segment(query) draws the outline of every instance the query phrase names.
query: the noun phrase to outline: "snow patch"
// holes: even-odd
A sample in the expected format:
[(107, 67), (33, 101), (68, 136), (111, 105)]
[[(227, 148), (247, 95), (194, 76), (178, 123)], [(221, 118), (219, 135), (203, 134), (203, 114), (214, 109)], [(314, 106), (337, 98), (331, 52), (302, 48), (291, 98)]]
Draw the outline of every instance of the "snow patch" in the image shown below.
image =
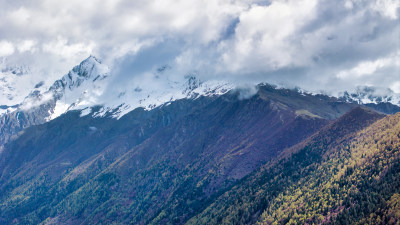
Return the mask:
[(80, 117), (83, 117), (90, 114), (92, 111), (91, 107), (86, 107), (88, 108), (83, 109), (80, 114)]
[(64, 103), (60, 101), (59, 100), (56, 104), (55, 109), (54, 107), (53, 111), (50, 111), (50, 116), (46, 118), (46, 121), (49, 121), (54, 119), (58, 117), (68, 111), (69, 105)]

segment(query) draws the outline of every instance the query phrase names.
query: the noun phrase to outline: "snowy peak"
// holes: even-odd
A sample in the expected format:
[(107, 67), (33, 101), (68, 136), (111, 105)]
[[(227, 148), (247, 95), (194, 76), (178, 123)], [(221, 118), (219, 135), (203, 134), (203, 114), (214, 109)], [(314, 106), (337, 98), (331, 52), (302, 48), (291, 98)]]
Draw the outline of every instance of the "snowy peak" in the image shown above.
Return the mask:
[(6, 60), (2, 59), (0, 63), (0, 103), (1, 107), (0, 114), (6, 113), (10, 110), (14, 110), (16, 105), (20, 104), (23, 101), (24, 97), (28, 95), (31, 87), (33, 88), (34, 84), (30, 80), (32, 73), (30, 68), (26, 66), (11, 65), (7, 64)]
[(101, 61), (95, 57), (93, 56), (89, 56), (88, 58), (83, 61), (77, 66), (75, 66), (71, 71), (82, 77), (90, 77), (94, 74), (98, 74), (99, 71), (97, 71), (99, 66), (101, 65)]
[(376, 104), (383, 103), (389, 103), (400, 106), (400, 94), (395, 94), (392, 90), (383, 88), (379, 88), (368, 86), (359, 86), (355, 91), (351, 92), (344, 92), (340, 98), (338, 99), (340, 99), (347, 102), (354, 102), (360, 104), (365, 104), (372, 103)]
[(109, 75), (109, 68), (105, 65), (102, 64), (100, 60), (93, 56), (91, 56), (86, 59), (76, 66), (59, 80), (55, 81), (48, 91), (43, 95), (51, 95), (56, 102), (56, 106), (50, 113), (51, 115), (48, 120), (54, 119), (55, 118), (71, 109), (78, 109), (93, 105), (98, 104), (97, 99), (103, 92), (107, 83), (106, 79)]
[(101, 79), (107, 78), (109, 70), (107, 66), (101, 64), (101, 61), (93, 56), (90, 56), (72, 69), (68, 74), (62, 77), (62, 79), (56, 81), (50, 89), (57, 91), (62, 91), (66, 88), (72, 90), (75, 88), (80, 87), (82, 83), (86, 80), (90, 80), (91, 78), (94, 83), (97, 79)]
[[(43, 87), (44, 82), (40, 82), (32, 85), (32, 90), (28, 93), (25, 86), (24, 98), (23, 99), (13, 87), (19, 83), (23, 84), (21, 77), (9, 71), (0, 74), (0, 89), (2, 90), (3, 96), (0, 97), (8, 97), (10, 101), (1, 101), (9, 104), (3, 104), (0, 110), (0, 114), (10, 113), (16, 110), (21, 110), (25, 111), (34, 110), (44, 104), (51, 103), (52, 106), (49, 110), (48, 114), (50, 115), (47, 120), (53, 119), (71, 109), (79, 108), (80, 105), (91, 105), (95, 103), (94, 97), (101, 95), (103, 89), (106, 84), (105, 78), (107, 78), (109, 73), (109, 68), (102, 64), (100, 60), (93, 56), (91, 56), (86, 59), (76, 66), (60, 79), (55, 81), (51, 87), (47, 90)], [(20, 97), (16, 100), (14, 96)]]
[(200, 86), (201, 86), (202, 82), (200, 82), (193, 74), (192, 76), (188, 76), (184, 77), (187, 79), (187, 88), (184, 90), (189, 92), (194, 90)]

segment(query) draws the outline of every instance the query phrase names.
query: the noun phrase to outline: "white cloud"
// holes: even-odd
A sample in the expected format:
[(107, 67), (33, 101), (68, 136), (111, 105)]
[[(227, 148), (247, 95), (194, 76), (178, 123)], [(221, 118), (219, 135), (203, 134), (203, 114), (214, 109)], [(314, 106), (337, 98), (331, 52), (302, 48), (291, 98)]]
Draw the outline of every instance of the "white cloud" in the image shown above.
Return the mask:
[(93, 43), (87, 43), (89, 44), (81, 43), (69, 43), (68, 40), (61, 37), (58, 37), (56, 41), (51, 41), (53, 42), (43, 44), (43, 51), (46, 52), (68, 59), (79, 57), (80, 58), (84, 57), (88, 55), (92, 52), (94, 45)]
[(353, 9), (353, 4), (351, 0), (346, 0), (345, 3), (345, 5), (344, 5), (346, 9), (350, 10)]
[[(41, 80), (53, 80), (59, 77), (90, 54), (94, 54), (111, 66), (127, 58), (144, 57), (141, 64), (145, 63), (147, 69), (170, 63), (175, 65), (174, 71), (180, 75), (195, 71), (204, 78), (215, 76), (224, 76), (234, 80), (261, 80), (292, 85), (303, 85), (308, 89), (334, 89), (338, 87), (345, 88), (366, 83), (389, 87), (398, 77), (392, 61), (388, 62), (383, 59), (399, 51), (398, 35), (400, 28), (398, 21), (399, 2), (395, 0), (345, 0), (340, 2), (325, 0), (138, 0), (95, 0), (89, 1), (73, 0), (65, 1), (39, 0), (34, 2), (22, 0), (11, 4), (0, 3), (0, 41), (0, 56), (7, 56), (13, 63), (30, 64), (42, 71)], [(147, 74), (142, 69), (130, 70), (139, 72), (133, 75)], [(382, 76), (383, 70), (386, 76), (380, 80), (375, 77)]]
[(394, 20), (398, 18), (398, 13), (397, 13), (400, 7), (400, 2), (397, 0), (378, 0), (373, 4), (372, 8), (382, 14), (382, 15)]
[(266, 6), (253, 5), (248, 11), (244, 12), (240, 15), (240, 22), (236, 28), (236, 32), (235, 39), (229, 44), (230, 40), (226, 43), (222, 43), (224, 49), (223, 58), (224, 66), (236, 71), (244, 69), (255, 70), (259, 69), (264, 70), (273, 70), (292, 65), (302, 64), (303, 59), (299, 55), (299, 50), (295, 43), (296, 41), (297, 32), (309, 21), (314, 18), (317, 2), (316, 0), (304, 0), (300, 1), (275, 1)]
[(29, 21), (29, 20), (31, 17), (29, 10), (23, 7), (21, 7), (13, 11), (9, 12), (9, 19), (14, 23), (19, 25), (24, 26), (28, 25)]
[[(398, 54), (394, 54), (387, 57), (376, 59), (378, 60), (370, 61), (365, 61), (361, 62), (353, 68), (346, 70), (340, 71), (336, 76), (341, 79), (358, 78), (360, 78), (366, 76), (375, 75), (376, 71), (382, 69), (386, 67), (400, 67), (400, 52), (396, 53)], [(400, 80), (400, 76), (399, 74), (399, 78)]]
[(400, 81), (398, 81), (394, 82), (390, 87), (392, 91), (393, 90), (395, 93), (399, 93), (400, 95)]
[(17, 47), (18, 51), (21, 53), (29, 52), (34, 53), (37, 49), (36, 47), (35, 49), (36, 42), (33, 40), (23, 40), (25, 41), (21, 41)]
[(0, 41), (0, 57), (3, 57), (8, 56), (13, 54), (15, 50), (14, 46), (11, 42), (7, 41)]

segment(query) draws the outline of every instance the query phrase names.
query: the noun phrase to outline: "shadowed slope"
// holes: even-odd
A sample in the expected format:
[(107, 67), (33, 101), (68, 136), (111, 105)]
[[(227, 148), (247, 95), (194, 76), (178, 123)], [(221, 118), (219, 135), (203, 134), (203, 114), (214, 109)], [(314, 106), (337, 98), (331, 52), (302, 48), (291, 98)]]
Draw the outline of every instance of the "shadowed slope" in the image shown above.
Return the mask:
[(346, 145), (348, 141), (355, 137), (355, 134), (383, 116), (366, 109), (360, 108), (356, 108), (327, 126), (304, 142), (284, 151), (279, 158), (267, 164), (258, 171), (245, 178), (236, 185), (230, 190), (225, 193), (200, 214), (189, 220), (188, 224), (244, 224), (255, 222), (259, 217), (264, 209), (268, 209), (274, 203), (274, 199), (280, 196), (307, 176), (311, 176), (318, 169), (320, 164), (326, 160), (329, 153)]

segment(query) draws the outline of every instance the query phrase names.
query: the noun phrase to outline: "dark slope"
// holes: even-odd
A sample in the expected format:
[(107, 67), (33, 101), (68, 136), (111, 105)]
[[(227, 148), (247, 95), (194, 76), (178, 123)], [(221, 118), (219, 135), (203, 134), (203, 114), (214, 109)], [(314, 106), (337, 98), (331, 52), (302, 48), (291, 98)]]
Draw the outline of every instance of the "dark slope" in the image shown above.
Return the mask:
[(258, 94), (249, 99), (238, 100), (239, 93), (234, 92), (214, 98), (204, 97), (193, 100), (180, 100), (154, 110), (148, 111), (137, 109), (118, 120), (105, 118), (79, 117), (79, 112), (71, 112), (48, 123), (26, 129), (16, 140), (6, 144), (0, 159), (0, 215), (3, 223), (8, 224), (13, 222), (18, 224), (37, 223), (44, 221), (59, 223), (109, 224), (113, 221), (120, 223), (181, 223), (200, 212), (222, 193), (240, 179), (278, 155), (282, 149), (288, 148), (302, 141), (327, 124), (329, 120), (338, 117), (353, 108), (355, 104), (347, 104), (325, 96), (303, 95), (297, 92), (260, 85)]
[[(90, 116), (80, 117), (80, 112), (71, 112), (45, 124), (28, 128), (14, 141), (7, 144), (0, 158), (0, 183), (2, 203), (1, 216), (11, 218), (17, 215), (26, 215), (32, 211), (38, 210), (51, 202), (60, 201), (70, 193), (77, 189), (92, 177), (98, 174), (118, 157), (123, 154), (130, 148), (142, 142), (157, 131), (185, 115), (202, 107), (214, 99), (202, 99), (195, 101), (178, 101), (166, 108), (150, 111), (139, 109), (133, 111), (119, 120), (104, 118), (94, 118)], [(37, 223), (39, 219), (35, 216), (25, 223)], [(90, 167), (89, 162), (95, 159), (100, 159)], [(79, 175), (79, 179), (69, 181)], [(17, 196), (14, 192), (24, 194)], [(11, 223), (7, 218), (5, 223)], [(58, 183), (64, 179), (66, 182)]]
[(387, 114), (394, 114), (398, 112), (400, 112), (400, 107), (396, 105), (389, 103), (384, 103), (383, 102), (376, 104), (372, 103), (364, 104), (366, 106), (379, 112), (381, 112)]
[[(395, 213), (397, 199), (395, 194), (400, 191), (399, 168), (400, 114), (377, 120), (383, 116), (364, 109), (356, 108), (305, 141), (285, 151), (275, 160), (267, 164), (260, 170), (248, 176), (219, 198), (200, 214), (190, 220), (188, 224), (244, 224), (259, 221), (263, 224), (318, 224), (323, 223), (342, 224), (363, 223), (367, 221), (376, 221), (379, 215), (385, 218), (389, 221)], [(391, 212), (390, 216), (384, 212)]]
[[(160, 131), (140, 145), (130, 151), (107, 169), (107, 173), (113, 174), (121, 180), (118, 190), (118, 194), (113, 194), (106, 204), (111, 204), (126, 214), (126, 218), (122, 217), (124, 222), (143, 223), (165, 223), (169, 221), (175, 223), (182, 223), (191, 215), (203, 207), (220, 191), (228, 187), (237, 179), (241, 178), (269, 159), (276, 156), (280, 149), (294, 144), (310, 135), (327, 122), (323, 119), (295, 116), (294, 112), (287, 109), (279, 111), (274, 110), (275, 105), (268, 101), (263, 101), (257, 98), (249, 100), (231, 102), (231, 99), (222, 98), (215, 101), (203, 109), (188, 116), (167, 128)], [(103, 215), (105, 209), (99, 209), (99, 214), (89, 216), (99, 219), (97, 223), (106, 219), (115, 220), (108, 215)], [(89, 187), (82, 190), (76, 198), (83, 193), (91, 199), (95, 191)], [(71, 203), (75, 196), (66, 202)], [(151, 202), (147, 198), (155, 198)], [(86, 212), (91, 213), (92, 209)]]

